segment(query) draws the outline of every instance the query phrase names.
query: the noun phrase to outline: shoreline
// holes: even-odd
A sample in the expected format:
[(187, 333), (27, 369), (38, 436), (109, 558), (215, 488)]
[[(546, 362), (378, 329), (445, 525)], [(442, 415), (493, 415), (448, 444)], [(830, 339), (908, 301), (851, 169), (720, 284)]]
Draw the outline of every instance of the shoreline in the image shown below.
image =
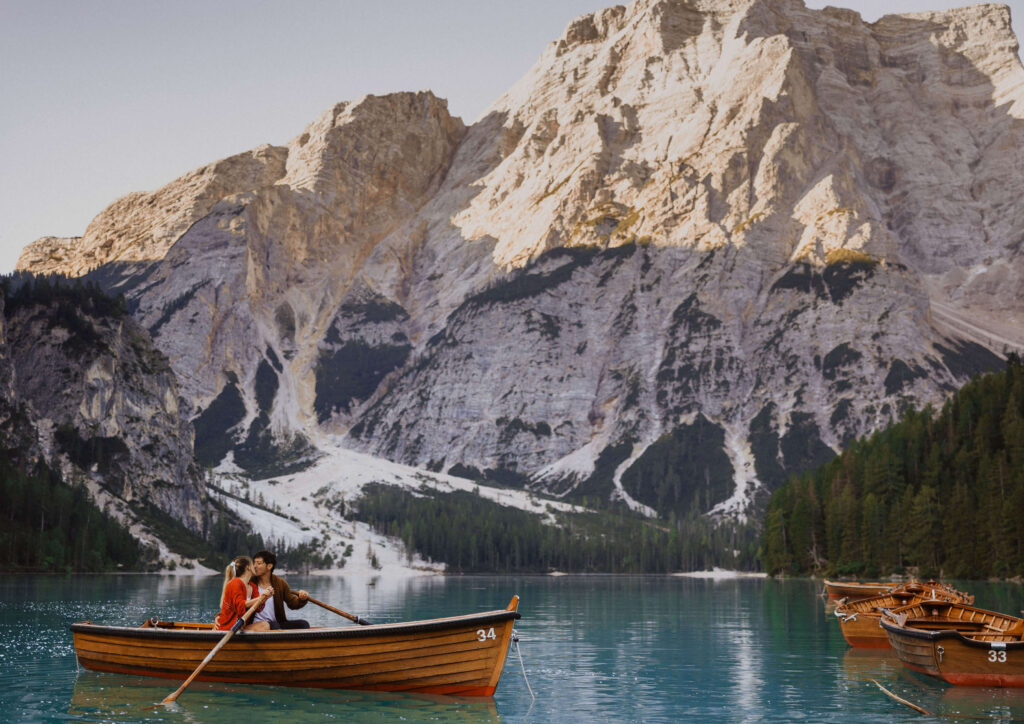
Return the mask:
[[(542, 578), (583, 577), (679, 577), (702, 578), (754, 578), (761, 579), (768, 578), (767, 574), (759, 572), (731, 571), (717, 569), (709, 571), (673, 572), (663, 573), (641, 572), (624, 573), (608, 572), (570, 572), (558, 571), (542, 572), (538, 571), (526, 572), (463, 572), (412, 570), (403, 572), (401, 578), (460, 577), (519, 577)], [(222, 572), (208, 570), (202, 571), (90, 571), (67, 572), (25, 571), (8, 572), (0, 570), (0, 574), (7, 576), (103, 576), (107, 575), (130, 576), (193, 577), (222, 577)], [(352, 579), (371, 578), (399, 578), (395, 571), (375, 571), (371, 576), (362, 571), (347, 571), (343, 569), (321, 569), (305, 571), (281, 569), (279, 576), (344, 577)], [(800, 579), (794, 576), (792, 580)]]
[[(805, 580), (822, 581), (827, 579), (823, 576), (794, 576), (774, 577), (762, 572), (739, 571), (720, 569), (713, 570), (660, 573), (641, 572), (631, 573), (597, 572), (568, 572), (560, 571), (538, 572), (483, 572), (409, 571), (400, 576), (395, 575), (394, 571), (378, 571), (369, 576), (363, 571), (346, 571), (342, 569), (319, 569), (306, 572), (281, 569), (280, 576), (343, 577), (350, 579), (381, 579), (443, 578), (504, 577), (540, 578), (660, 577), (712, 580), (738, 580), (743, 579), (787, 581), (800, 581)], [(208, 569), (204, 570), (146, 571), (88, 571), (66, 572), (42, 571), (6, 571), (0, 568), (0, 574), (9, 577), (27, 576), (46, 577), (123, 576), (152, 576), (180, 578), (220, 577), (223, 573)], [(1007, 583), (1024, 585), (1024, 575), (1000, 579), (944, 578), (939, 580), (991, 583)], [(908, 577), (893, 583), (912, 579)]]

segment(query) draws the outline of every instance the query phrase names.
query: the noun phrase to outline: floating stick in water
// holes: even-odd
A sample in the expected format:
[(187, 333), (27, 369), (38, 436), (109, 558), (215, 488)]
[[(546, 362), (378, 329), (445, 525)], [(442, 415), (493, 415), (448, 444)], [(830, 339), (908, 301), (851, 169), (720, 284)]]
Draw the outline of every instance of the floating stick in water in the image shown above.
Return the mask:
[(901, 698), (885, 688), (876, 680), (872, 679), (871, 681), (876, 684), (880, 690), (896, 701), (901, 703), (909, 707), (926, 716), (932, 716), (932, 714), (926, 710), (906, 700)]

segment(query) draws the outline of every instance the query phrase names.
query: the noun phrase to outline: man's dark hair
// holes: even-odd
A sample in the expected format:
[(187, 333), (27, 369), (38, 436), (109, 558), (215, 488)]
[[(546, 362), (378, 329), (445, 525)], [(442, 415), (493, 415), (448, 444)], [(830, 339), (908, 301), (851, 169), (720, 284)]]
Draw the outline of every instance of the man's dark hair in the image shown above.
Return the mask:
[(257, 558), (261, 558), (267, 564), (276, 567), (276, 556), (271, 552), (266, 550), (262, 550), (253, 554), (253, 559)]

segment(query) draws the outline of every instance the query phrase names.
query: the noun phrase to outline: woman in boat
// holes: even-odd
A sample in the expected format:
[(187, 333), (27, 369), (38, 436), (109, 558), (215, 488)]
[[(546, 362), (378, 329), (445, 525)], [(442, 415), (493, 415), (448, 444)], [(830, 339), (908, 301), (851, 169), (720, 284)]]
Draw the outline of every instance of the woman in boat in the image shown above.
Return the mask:
[[(228, 630), (254, 603), (259, 603), (261, 608), (263, 604), (272, 593), (272, 589), (266, 589), (262, 592), (252, 580), (253, 574), (252, 560), (247, 556), (239, 556), (226, 567), (224, 583), (221, 595), (221, 609), (214, 623), (217, 630)], [(245, 631), (269, 631), (271, 626), (265, 621), (259, 621), (245, 626)]]

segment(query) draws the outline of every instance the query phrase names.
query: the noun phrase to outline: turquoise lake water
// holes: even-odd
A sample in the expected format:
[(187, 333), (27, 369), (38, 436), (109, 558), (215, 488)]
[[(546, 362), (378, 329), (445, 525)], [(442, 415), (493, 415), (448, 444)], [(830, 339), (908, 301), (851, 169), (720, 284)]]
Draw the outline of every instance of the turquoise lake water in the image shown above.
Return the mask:
[[(133, 626), (152, 616), (170, 620), (209, 620), (215, 613), (221, 582), (215, 577), (100, 576), (6, 576), (0, 583), (0, 721), (222, 722), (260, 724), (270, 721), (425, 722), (580, 722), (781, 721), (832, 722), (950, 721), (949, 715), (992, 721), (1024, 721), (1024, 690), (953, 687), (908, 671), (888, 653), (848, 649), (821, 593), (821, 582), (750, 579), (709, 580), (672, 577), (567, 576), (563, 577), (460, 577), (366, 582), (314, 576), (287, 576), (293, 587), (306, 588), (313, 596), (377, 623), (419, 619), (504, 608), (513, 594), (521, 595), (519, 630), (522, 660), (536, 699), (532, 700), (515, 649), (510, 652), (494, 701), (202, 683), (194, 683), (172, 708), (145, 709), (178, 687), (171, 681), (78, 671), (68, 624), (77, 621)], [(1024, 586), (1007, 583), (959, 582), (959, 586), (974, 593), (979, 606), (1019, 615), (1024, 606)], [(300, 613), (314, 625), (349, 625), (344, 619), (311, 605)], [(939, 716), (923, 717), (882, 694), (872, 680)]]

